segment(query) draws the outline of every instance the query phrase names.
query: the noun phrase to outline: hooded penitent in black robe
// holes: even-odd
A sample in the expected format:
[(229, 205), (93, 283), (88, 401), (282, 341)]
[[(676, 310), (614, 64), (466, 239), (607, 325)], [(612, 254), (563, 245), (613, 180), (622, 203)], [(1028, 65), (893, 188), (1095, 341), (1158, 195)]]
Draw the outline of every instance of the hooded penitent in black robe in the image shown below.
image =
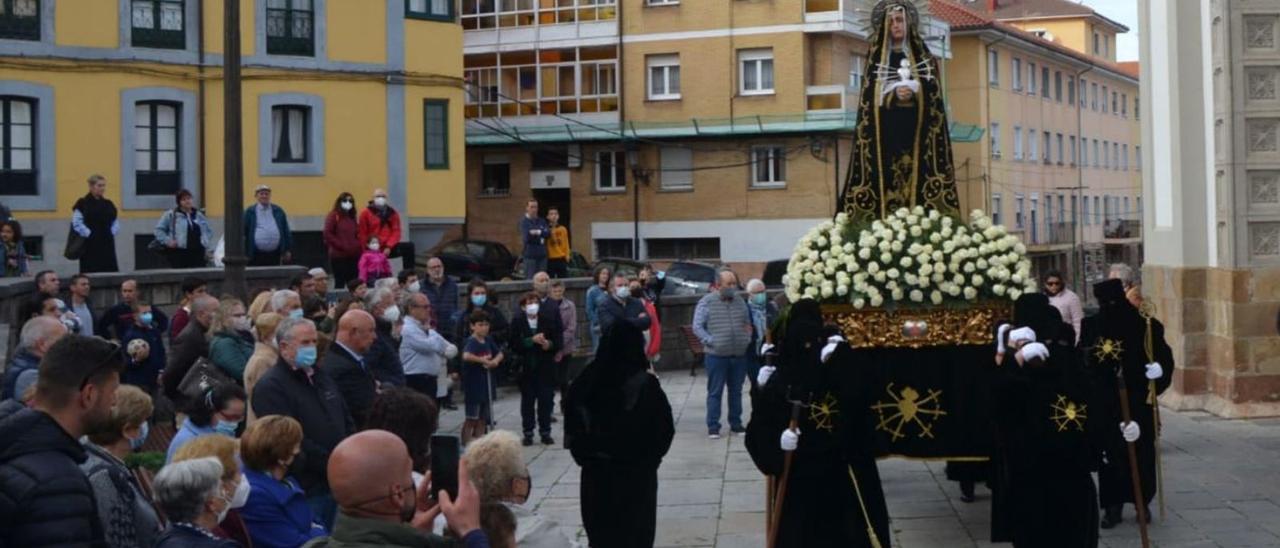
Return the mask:
[(73, 209), (81, 212), (84, 224), (90, 231), (90, 235), (86, 240), (83, 253), (80, 259), (80, 273), (100, 272), (114, 272), (119, 271), (115, 247), (115, 237), (111, 230), (119, 214), (113, 202), (105, 198), (96, 198), (91, 194), (87, 194), (74, 204)]
[(890, 546), (888, 514), (875, 460), (874, 418), (870, 410), (879, 384), (868, 376), (874, 369), (852, 361), (852, 349), (842, 342), (826, 363), (820, 361), (820, 353), (831, 330), (824, 328), (818, 304), (807, 298), (792, 305), (781, 339), (781, 363), (767, 383), (752, 392), (752, 416), (747, 428), (746, 446), (759, 470), (780, 480), (783, 473), (785, 453), (780, 448), (780, 436), (789, 424), (794, 399), (804, 402), (799, 417), (800, 442), (794, 453), (777, 535), (777, 547), (812, 548), (853, 548), (870, 546), (868, 520), (883, 547)]
[[(1117, 426), (1122, 421), (1119, 401), (1117, 372), (1122, 370), (1132, 419), (1139, 424), (1141, 436), (1135, 443), (1144, 504), (1149, 504), (1156, 492), (1156, 482), (1154, 405), (1158, 404), (1155, 398), (1171, 385), (1174, 361), (1170, 347), (1165, 342), (1163, 325), (1153, 318), (1145, 316), (1127, 300), (1121, 280), (1107, 280), (1094, 285), (1094, 294), (1100, 304), (1100, 312), (1083, 320), (1079, 347), (1098, 386), (1099, 412), (1112, 427), (1106, 434), (1103, 465), (1099, 472), (1100, 502), (1103, 507), (1118, 507), (1133, 502), (1133, 491), (1127, 446)], [(1146, 363), (1159, 362), (1164, 374), (1152, 383), (1145, 377)]]
[[(944, 214), (958, 214), (959, 204), (954, 172), (948, 122), (939, 79), (939, 65), (928, 49), (918, 30), (919, 16), (911, 2), (906, 0), (881, 0), (872, 12), (871, 43), (866, 65), (868, 69), (861, 89), (848, 177), (840, 204), (856, 223), (867, 223), (885, 217), (899, 208), (920, 205)], [(899, 101), (891, 90), (901, 79), (898, 73), (905, 59), (911, 78), (920, 85), (912, 100)], [(890, 19), (896, 10), (902, 10), (906, 18), (907, 33), (905, 41), (894, 41), (890, 33)]]
[(581, 504), (583, 522), (591, 547), (648, 548), (653, 547), (656, 531), (657, 471), (673, 440), (674, 420), (669, 402), (656, 377), (648, 373), (643, 334), (625, 322), (618, 322), (605, 334), (593, 362), (574, 380), (564, 398), (565, 443), (575, 461), (581, 466)]
[(1000, 441), (995, 480), (997, 496), (992, 508), (993, 540), (1030, 548), (1095, 548), (1098, 543), (1098, 509), (1095, 503), (1096, 492), (1091, 473), (1097, 468), (1099, 435), (1107, 426), (1095, 411), (1094, 389), (1073, 344), (1075, 336), (1043, 295), (1035, 294), (1020, 298), (1015, 313), (1015, 327), (1031, 327), (1051, 354), (1045, 362), (1018, 365), (1014, 349), (1008, 349), (997, 373), (994, 390), (994, 410)]

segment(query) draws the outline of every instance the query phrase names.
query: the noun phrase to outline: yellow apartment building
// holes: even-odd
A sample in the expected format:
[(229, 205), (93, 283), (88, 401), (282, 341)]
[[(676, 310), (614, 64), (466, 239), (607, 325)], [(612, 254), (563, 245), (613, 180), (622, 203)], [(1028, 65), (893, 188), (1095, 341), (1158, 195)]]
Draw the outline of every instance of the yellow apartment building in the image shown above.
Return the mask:
[(1062, 270), (1078, 292), (1088, 282), (1104, 277), (1107, 263), (1124, 262), (1137, 266), (1141, 261), (1141, 159), (1139, 86), (1136, 65), (1115, 63), (1115, 35), (1129, 29), (1079, 4), (1063, 0), (1007, 0), (949, 1), (932, 1), (934, 14), (951, 24), (953, 53), (947, 85), (953, 121), (987, 128), (987, 139), (955, 145), (956, 178), (973, 180), (965, 197), (972, 206), (987, 209), (1012, 231), (1019, 232), (1033, 254), (1036, 271)]
[[(658, 261), (685, 259), (722, 261), (755, 273), (765, 261), (789, 258), (795, 242), (809, 228), (834, 214), (845, 172), (867, 44), (852, 0), (575, 0), (500, 3), (464, 0), (462, 12), (469, 93), (467, 99), (467, 236), (502, 242), (518, 254), (520, 247), (515, 227), (527, 199), (558, 207), (571, 232), (572, 248), (589, 259), (616, 255)], [(947, 55), (947, 25), (926, 17), (925, 31), (939, 55)]]
[[(159, 261), (144, 250), (158, 218), (180, 188), (190, 189), (220, 231), (223, 206), (222, 0), (0, 0), (0, 160), (0, 199), (24, 225), (30, 249), (42, 257), (31, 268), (75, 269), (61, 257), (72, 203), (86, 192), (85, 179), (96, 172), (108, 178), (108, 195), (121, 211), (117, 250), (122, 269), (146, 267)], [(325, 263), (320, 233), (325, 215), (343, 190), (367, 200), (374, 188), (385, 187), (402, 215), (403, 228), (421, 249), (435, 243), (445, 231), (464, 222), (464, 176), (462, 30), (454, 2), (436, 0), (239, 0), (242, 13), (244, 176), (246, 206), (259, 183), (274, 188), (273, 200), (288, 211), (297, 242), (298, 262), (315, 266)]]

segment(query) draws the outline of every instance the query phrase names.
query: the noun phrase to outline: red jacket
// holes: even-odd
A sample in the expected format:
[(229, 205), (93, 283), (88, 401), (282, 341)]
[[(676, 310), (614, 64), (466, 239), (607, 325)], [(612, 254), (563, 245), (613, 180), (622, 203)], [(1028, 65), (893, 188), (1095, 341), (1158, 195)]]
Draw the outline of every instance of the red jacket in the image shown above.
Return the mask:
[(387, 224), (383, 224), (372, 205), (363, 209), (359, 215), (359, 238), (362, 249), (366, 246), (372, 236), (376, 236), (379, 240), (382, 249), (390, 249), (398, 245), (401, 239), (400, 217), (397, 211), (389, 206), (390, 213)]
[(325, 221), (323, 232), (323, 238), (329, 257), (337, 259), (358, 259), (362, 253), (363, 247), (356, 219), (338, 212), (330, 212)]

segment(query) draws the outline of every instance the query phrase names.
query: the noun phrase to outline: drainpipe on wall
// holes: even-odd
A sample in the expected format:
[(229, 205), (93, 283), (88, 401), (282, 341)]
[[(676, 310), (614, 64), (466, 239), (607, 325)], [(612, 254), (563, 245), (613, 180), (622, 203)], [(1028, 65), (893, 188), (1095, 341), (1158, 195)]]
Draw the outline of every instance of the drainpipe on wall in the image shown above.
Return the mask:
[[(204, 11), (204, 0), (197, 0), (198, 21), (197, 36), (197, 52), (198, 56), (197, 69), (198, 95), (198, 149), (197, 153), (198, 161), (198, 181), (199, 195), (206, 205), (211, 201), (206, 192), (206, 98), (204, 28), (205, 24)], [(224, 211), (224, 218), (228, 215)]]
[[(1086, 166), (1079, 162), (1080, 152), (1085, 146), (1082, 137), (1082, 124), (1083, 110), (1080, 106), (1080, 99), (1083, 91), (1080, 85), (1080, 78), (1085, 74), (1093, 70), (1095, 66), (1091, 65), (1085, 69), (1075, 74), (1076, 98), (1073, 107), (1077, 112), (1077, 129), (1076, 134), (1078, 147), (1075, 160), (1077, 164), (1077, 184), (1074, 190), (1077, 201), (1077, 213), (1082, 213), (1084, 208), (1082, 191), (1084, 187), (1083, 182), (1083, 172)], [(1082, 219), (1072, 219), (1077, 221), (1072, 233), (1073, 239), (1072, 252), (1073, 268), (1075, 272), (1073, 279), (1077, 294), (1082, 296), (1083, 302), (1087, 303), (1092, 295), (1090, 291), (1086, 291), (1083, 252), (1082, 247), (1084, 240)]]
[[(982, 198), (988, 198), (991, 194), (993, 182), (992, 171), (992, 156), (990, 152), (986, 155), (985, 162), (986, 163), (984, 172)], [(985, 111), (988, 122), (984, 130), (990, 132), (991, 106), (990, 75), (988, 75), (988, 81), (985, 96)], [(992, 47), (1006, 40), (1008, 35), (1001, 35), (998, 39), (986, 45), (988, 53)], [(985, 203), (987, 210), (991, 206)]]

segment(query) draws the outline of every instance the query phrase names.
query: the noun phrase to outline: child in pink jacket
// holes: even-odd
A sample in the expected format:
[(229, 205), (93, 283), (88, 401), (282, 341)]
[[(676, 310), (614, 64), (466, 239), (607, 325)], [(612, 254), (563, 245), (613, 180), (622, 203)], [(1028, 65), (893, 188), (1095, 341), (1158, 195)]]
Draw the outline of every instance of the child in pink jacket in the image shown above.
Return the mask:
[(372, 237), (359, 260), (358, 267), (359, 278), (371, 286), (376, 280), (393, 276), (390, 262), (386, 255), (381, 250), (379, 241), (376, 237)]

